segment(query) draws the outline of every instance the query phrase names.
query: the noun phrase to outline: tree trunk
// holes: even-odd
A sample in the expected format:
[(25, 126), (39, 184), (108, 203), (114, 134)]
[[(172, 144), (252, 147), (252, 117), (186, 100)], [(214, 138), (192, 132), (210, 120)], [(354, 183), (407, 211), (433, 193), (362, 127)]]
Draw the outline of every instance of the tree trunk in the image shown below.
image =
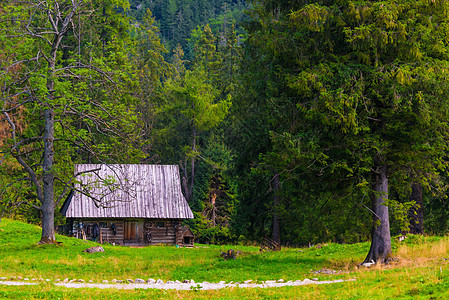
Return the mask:
[(41, 204), (42, 220), (42, 235), (39, 244), (51, 244), (55, 243), (54, 216), (55, 207), (54, 196), (54, 174), (53, 170), (54, 154), (54, 112), (51, 106), (54, 99), (54, 93), (55, 83), (54, 79), (56, 66), (56, 62), (59, 45), (62, 39), (63, 35), (55, 35), (50, 55), (50, 59), (47, 59), (48, 63), (48, 70), (46, 87), (48, 92), (47, 99), (47, 107), (44, 112), (44, 119), (45, 125), (43, 138), (44, 146), (43, 161), (42, 165), (43, 173), (43, 199)]
[(196, 150), (196, 128), (194, 123), (193, 128), (193, 140), (192, 145), (193, 143), (192, 149), (191, 166), (191, 172), (190, 191), (190, 197), (189, 195), (190, 200), (193, 200), (193, 195), (195, 170), (195, 154), (194, 154)]
[(272, 239), (279, 244), (280, 244), (280, 222), (278, 214), (279, 200), (279, 194), (278, 196), (280, 183), (279, 180), (279, 175), (280, 174), (276, 173), (273, 179), (273, 222), (272, 235)]
[(211, 203), (212, 215), (211, 213), (212, 226), (215, 227), (216, 225), (216, 208), (215, 203), (217, 196), (216, 192), (211, 195)]
[(410, 223), (409, 229), (410, 227), (410, 233), (415, 234), (424, 234), (423, 221), (423, 207), (422, 188), (421, 184), (413, 183), (412, 185), (412, 189), (410, 197), (410, 200), (414, 200), (416, 204), (410, 209), (411, 218)]
[(187, 175), (185, 174), (183, 175), (186, 175), (182, 177), (182, 185), (184, 192), (185, 197), (188, 203), (189, 201), (189, 204), (191, 200), (190, 197), (190, 191), (189, 191)]
[(181, 182), (185, 197), (188, 203), (190, 203), (191, 199), (190, 198), (190, 193), (188, 181), (187, 162), (187, 157), (184, 162), (180, 161), (179, 165), (182, 172)]
[(390, 260), (391, 256), (391, 242), (388, 207), (384, 203), (388, 198), (388, 173), (387, 166), (384, 165), (377, 168), (373, 175), (373, 196), (372, 194), (373, 218), (374, 222), (373, 226), (371, 246), (368, 254), (363, 263), (384, 263)]
[(44, 113), (45, 122), (44, 145), (43, 170), (43, 202), (41, 207), (42, 209), (42, 235), (39, 244), (48, 244), (55, 243), (54, 216), (55, 205), (54, 200), (54, 174), (53, 170), (54, 150), (54, 113), (52, 109), (47, 109)]

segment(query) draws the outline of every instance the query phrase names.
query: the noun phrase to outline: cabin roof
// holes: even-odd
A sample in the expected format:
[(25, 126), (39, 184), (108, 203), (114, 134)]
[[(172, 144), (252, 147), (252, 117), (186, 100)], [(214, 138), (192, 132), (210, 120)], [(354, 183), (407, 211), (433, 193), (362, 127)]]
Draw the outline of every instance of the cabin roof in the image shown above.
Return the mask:
[(165, 218), (187, 219), (193, 218), (193, 214), (185, 198), (182, 193), (178, 165), (149, 165), (127, 164), (104, 165), (94, 164), (76, 164), (75, 169), (76, 182), (72, 191), (63, 206), (61, 212), (68, 218)]

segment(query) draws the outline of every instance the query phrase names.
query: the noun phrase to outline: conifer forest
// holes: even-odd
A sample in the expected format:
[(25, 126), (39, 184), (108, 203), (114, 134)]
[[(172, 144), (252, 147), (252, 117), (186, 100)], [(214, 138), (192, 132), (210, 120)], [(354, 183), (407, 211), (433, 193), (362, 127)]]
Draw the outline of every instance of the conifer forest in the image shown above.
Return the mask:
[(0, 218), (14, 218), (43, 226), (41, 243), (55, 243), (55, 226), (66, 224), (60, 210), (77, 179), (73, 171), (75, 164), (154, 164), (178, 166), (183, 194), (194, 214), (194, 219), (187, 220), (197, 242), (205, 244), (228, 244), (256, 242), (268, 237), (284, 246), (303, 246), (325, 242), (346, 243), (372, 241), (365, 261), (383, 262), (391, 258), (391, 237), (407, 233), (445, 235), (449, 229), (448, 169), (449, 113), (449, 0), (316, 0), (52, 0), (30, 1), (9, 0), (0, 2)]

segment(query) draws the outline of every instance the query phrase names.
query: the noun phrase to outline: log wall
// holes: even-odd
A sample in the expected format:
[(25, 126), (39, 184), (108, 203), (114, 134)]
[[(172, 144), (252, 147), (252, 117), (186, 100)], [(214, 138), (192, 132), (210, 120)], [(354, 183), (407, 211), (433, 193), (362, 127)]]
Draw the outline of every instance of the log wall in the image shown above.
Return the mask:
[(181, 220), (173, 219), (174, 220), (160, 219), (77, 219), (73, 219), (73, 236), (82, 239), (93, 240), (93, 229), (96, 223), (100, 228), (100, 235), (97, 239), (97, 242), (129, 246), (143, 246), (161, 244), (182, 245), (182, 233)]
[[(96, 241), (102, 243), (108, 243), (118, 245), (123, 245), (124, 239), (124, 224), (123, 220), (106, 219), (94, 219), (90, 220), (73, 220), (73, 236), (82, 239), (93, 240), (93, 232), (95, 224), (99, 226), (99, 232), (100, 234)], [(83, 225), (81, 229), (80, 223)]]

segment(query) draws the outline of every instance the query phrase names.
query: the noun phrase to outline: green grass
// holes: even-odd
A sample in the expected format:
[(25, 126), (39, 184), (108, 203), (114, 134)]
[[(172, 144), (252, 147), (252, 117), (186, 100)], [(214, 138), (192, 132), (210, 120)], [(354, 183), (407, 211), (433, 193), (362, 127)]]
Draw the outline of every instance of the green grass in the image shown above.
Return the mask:
[[(412, 236), (400, 245), (394, 244), (395, 253), (399, 261), (391, 265), (366, 269), (357, 267), (368, 251), (369, 243), (347, 245), (329, 244), (319, 248), (285, 248), (279, 252), (259, 253), (258, 247), (198, 245), (194, 248), (178, 248), (171, 246), (156, 246), (141, 248), (132, 248), (104, 245), (106, 252), (90, 254), (81, 251), (96, 244), (62, 236), (58, 236), (59, 245), (37, 245), (41, 235), (39, 227), (3, 218), (0, 224), (0, 277), (18, 276), (32, 278), (41, 278), (54, 280), (67, 278), (98, 282), (115, 279), (124, 280), (128, 278), (175, 280), (193, 279), (197, 282), (242, 281), (250, 279), (257, 281), (282, 279), (291, 280), (314, 278), (321, 280), (347, 279), (356, 278), (356, 280), (337, 284), (263, 289), (242, 289), (238, 288), (210, 291), (118, 290), (84, 289), (70, 289), (55, 286), (51, 283), (23, 287), (0, 286), (0, 298), (27, 299), (110, 299), (157, 299), (161, 298), (174, 299), (190, 298), (207, 299), (211, 298), (234, 299), (370, 299), (400, 298), (439, 299), (449, 298), (449, 269), (447, 265), (449, 254), (449, 238)], [(243, 251), (243, 255), (234, 260), (224, 261), (218, 254), (231, 248)], [(344, 271), (339, 274), (328, 275), (312, 273), (325, 268)]]
[[(368, 249), (368, 244), (348, 245), (332, 244), (321, 249), (284, 249), (280, 252), (259, 253), (258, 247), (199, 245), (193, 248), (177, 248), (173, 246), (156, 246), (140, 248), (133, 248), (108, 245), (103, 245), (105, 252), (90, 254), (81, 251), (98, 244), (58, 235), (57, 240), (63, 243), (56, 245), (38, 245), (40, 234), (40, 227), (4, 219), (0, 225), (0, 276), (17, 276), (56, 279), (73, 278), (98, 281), (105, 280), (133, 278), (152, 278), (166, 280), (176, 280), (193, 279), (197, 282), (201, 281), (218, 282), (222, 280), (235, 282), (249, 279), (262, 281), (279, 279), (294, 280), (310, 275), (310, 271), (333, 266), (332, 260), (360, 261)], [(231, 249), (243, 251), (243, 255), (234, 260), (225, 261), (219, 256), (221, 251)]]

